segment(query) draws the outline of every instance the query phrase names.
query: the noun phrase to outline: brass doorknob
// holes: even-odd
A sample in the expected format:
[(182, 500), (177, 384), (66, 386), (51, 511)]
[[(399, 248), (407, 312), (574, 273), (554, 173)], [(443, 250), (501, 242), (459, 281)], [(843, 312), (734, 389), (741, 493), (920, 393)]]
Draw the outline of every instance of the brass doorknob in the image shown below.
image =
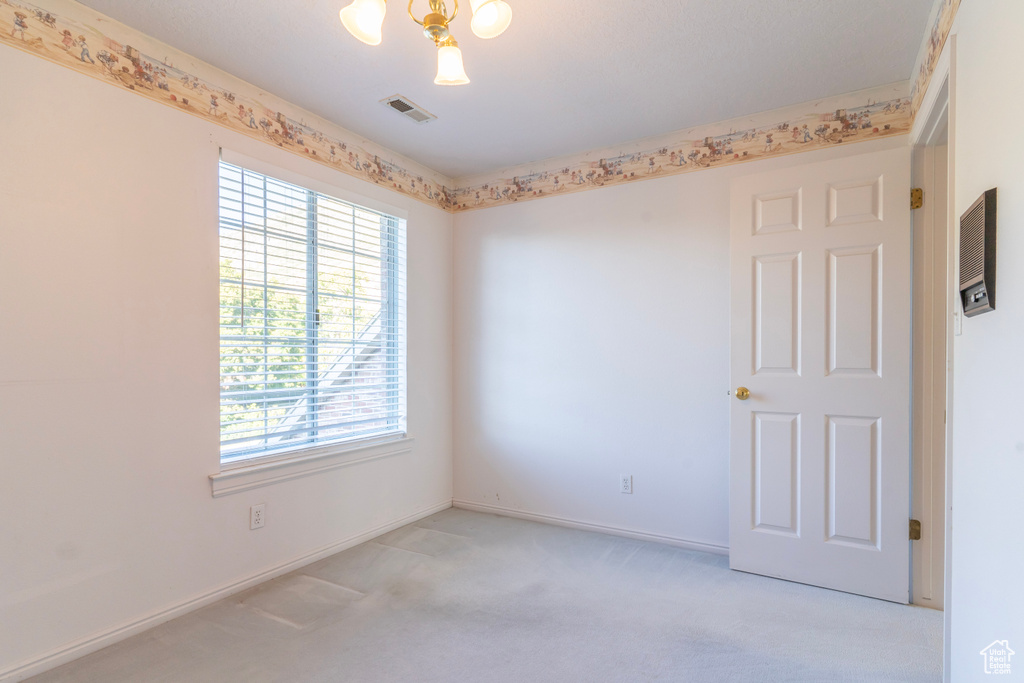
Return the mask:
[(750, 392), (748, 388), (744, 387), (739, 387), (735, 393), (736, 398), (740, 400), (747, 400), (750, 396)]

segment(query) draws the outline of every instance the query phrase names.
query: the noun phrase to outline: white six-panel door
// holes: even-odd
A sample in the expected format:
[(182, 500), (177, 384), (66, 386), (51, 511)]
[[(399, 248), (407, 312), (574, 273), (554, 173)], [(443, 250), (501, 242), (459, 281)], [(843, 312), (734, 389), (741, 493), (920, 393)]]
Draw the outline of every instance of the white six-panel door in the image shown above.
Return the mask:
[[(911, 319), (911, 228), (909, 204), (910, 149), (895, 149), (734, 179), (732, 187), (731, 278), (731, 377), (730, 564), (731, 568), (906, 603), (909, 585), (909, 515)], [(738, 387), (749, 388), (749, 399), (737, 397)]]

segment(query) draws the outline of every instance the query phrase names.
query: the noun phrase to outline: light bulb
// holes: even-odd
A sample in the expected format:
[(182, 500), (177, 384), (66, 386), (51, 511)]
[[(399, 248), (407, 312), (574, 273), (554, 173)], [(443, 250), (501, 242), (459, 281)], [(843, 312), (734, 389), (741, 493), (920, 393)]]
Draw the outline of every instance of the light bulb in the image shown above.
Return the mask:
[(438, 52), (438, 71), (434, 83), (440, 85), (447, 85), (451, 86), (467, 84), (471, 82), (465, 72), (462, 54), (455, 39), (449, 38), (439, 45)]
[(386, 0), (353, 0), (353, 2), (340, 11), (340, 19), (347, 30), (355, 37), (361, 41), (370, 45), (379, 45), (382, 41), (382, 25), (386, 12)]
[(471, 22), (471, 29), (478, 37), (486, 39), (494, 38), (504, 32), (510, 24), (512, 16), (512, 10), (505, 0), (471, 0), (471, 4), (473, 15)]

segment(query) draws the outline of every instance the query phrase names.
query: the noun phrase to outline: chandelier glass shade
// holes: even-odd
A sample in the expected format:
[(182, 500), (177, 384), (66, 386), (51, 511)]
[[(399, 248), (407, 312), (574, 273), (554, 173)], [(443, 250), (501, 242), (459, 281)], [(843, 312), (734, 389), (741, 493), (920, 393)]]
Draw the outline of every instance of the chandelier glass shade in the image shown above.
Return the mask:
[(340, 11), (340, 19), (347, 30), (355, 37), (361, 41), (370, 45), (379, 45), (382, 41), (382, 25), (386, 12), (386, 5), (385, 0), (354, 0), (351, 5), (347, 6)]
[(472, 14), (471, 28), (474, 34), (483, 39), (488, 39), (496, 37), (505, 31), (510, 24), (512, 17), (511, 7), (503, 0), (471, 0)]
[[(424, 35), (433, 41), (437, 47), (438, 71), (434, 82), (439, 85), (462, 85), (470, 82), (465, 70), (461, 51), (450, 30), (450, 24), (458, 14), (459, 6), (458, 0), (453, 0), (453, 9), (449, 15), (444, 0), (428, 0), (430, 11), (420, 20), (413, 12), (413, 5), (416, 0), (409, 0), (408, 14), (415, 22), (423, 27)], [(350, 33), (359, 40), (370, 45), (379, 45), (382, 41), (382, 26), (386, 11), (386, 0), (354, 0), (340, 11), (341, 22)], [(511, 21), (512, 11), (505, 0), (469, 0), (472, 12), (471, 27), (474, 34), (481, 38), (488, 39), (498, 36), (507, 29)]]
[(434, 81), (435, 84), (452, 86), (466, 84), (470, 82), (465, 72), (461, 50), (455, 40), (450, 37), (442, 42), (438, 49), (438, 71)]

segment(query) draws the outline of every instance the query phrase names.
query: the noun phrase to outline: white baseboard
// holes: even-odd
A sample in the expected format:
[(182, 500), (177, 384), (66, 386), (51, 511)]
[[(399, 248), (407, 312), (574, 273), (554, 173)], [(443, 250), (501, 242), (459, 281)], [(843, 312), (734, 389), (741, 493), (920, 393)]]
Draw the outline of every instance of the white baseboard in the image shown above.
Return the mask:
[(221, 586), (211, 591), (191, 599), (154, 612), (141, 618), (78, 640), (50, 651), (42, 656), (19, 664), (0, 672), (0, 683), (20, 681), (101, 649), (134, 635), (268, 580), (272, 579), (377, 537), (383, 534), (438, 512), (452, 507), (452, 500), (446, 500), (340, 541), (325, 546), (285, 563)]
[(488, 504), (455, 499), (452, 507), (473, 511), (489, 513), (577, 529), (602, 533), (664, 544), (685, 549), (727, 556), (729, 552), (728, 546), (697, 541), (593, 523), (539, 513), (529, 512)]

